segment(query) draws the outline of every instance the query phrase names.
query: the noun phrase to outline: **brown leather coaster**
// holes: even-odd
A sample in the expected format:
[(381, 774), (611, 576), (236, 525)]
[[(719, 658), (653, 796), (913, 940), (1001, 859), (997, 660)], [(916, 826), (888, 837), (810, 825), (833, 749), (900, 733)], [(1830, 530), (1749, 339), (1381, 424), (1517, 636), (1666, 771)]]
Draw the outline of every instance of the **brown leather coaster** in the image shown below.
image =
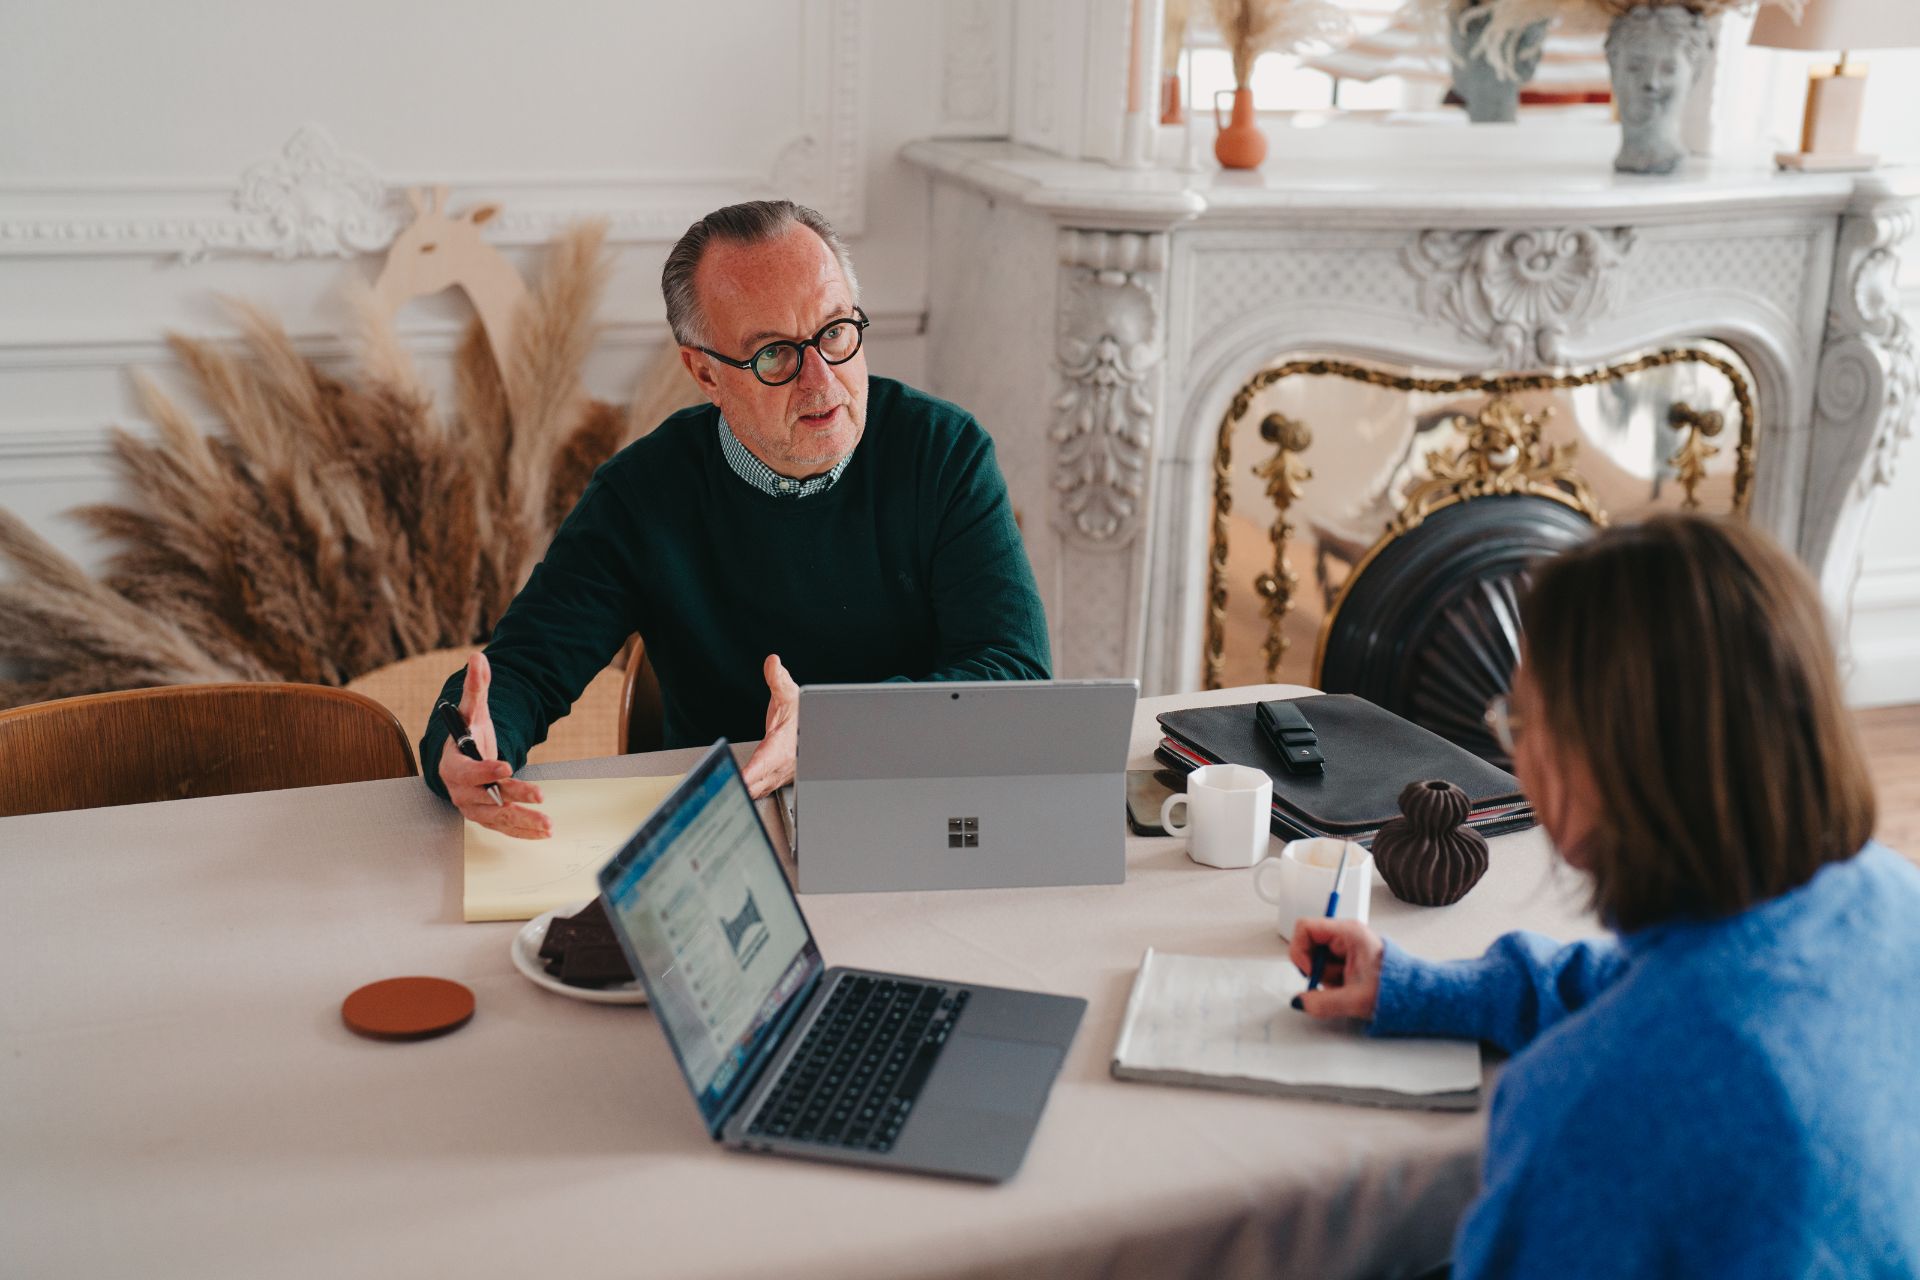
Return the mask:
[(454, 1031), (469, 1022), (476, 1008), (473, 991), (458, 982), (432, 977), (401, 977), (379, 981), (357, 989), (346, 998), (341, 1007), (342, 1019), (350, 1030), (367, 1037), (384, 1040), (421, 1040)]

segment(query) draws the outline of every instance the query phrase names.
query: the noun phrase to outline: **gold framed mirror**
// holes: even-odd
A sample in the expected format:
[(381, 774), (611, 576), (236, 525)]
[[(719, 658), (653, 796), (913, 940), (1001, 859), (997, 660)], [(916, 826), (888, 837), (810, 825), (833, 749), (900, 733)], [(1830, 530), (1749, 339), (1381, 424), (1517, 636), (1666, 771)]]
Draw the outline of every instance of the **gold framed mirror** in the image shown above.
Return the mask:
[[(1206, 688), (1279, 680), (1311, 684), (1316, 637), (1342, 586), (1382, 535), (1478, 477), (1485, 484), (1518, 483), (1508, 469), (1520, 421), (1538, 424), (1532, 447), (1555, 459), (1561, 474), (1585, 491), (1598, 521), (1675, 508), (1745, 512), (1752, 496), (1757, 432), (1752, 375), (1736, 351), (1718, 342), (1637, 351), (1601, 367), (1521, 373), (1466, 374), (1305, 354), (1277, 362), (1256, 372), (1235, 394), (1216, 432), (1202, 680)], [(1509, 422), (1504, 444), (1496, 424)]]

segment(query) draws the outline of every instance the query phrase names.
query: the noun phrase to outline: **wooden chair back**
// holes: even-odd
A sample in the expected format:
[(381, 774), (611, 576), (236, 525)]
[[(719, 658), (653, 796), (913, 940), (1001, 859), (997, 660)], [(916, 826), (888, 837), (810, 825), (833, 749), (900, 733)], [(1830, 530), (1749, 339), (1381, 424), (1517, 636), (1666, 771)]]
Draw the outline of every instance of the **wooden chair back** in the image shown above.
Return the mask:
[(411, 776), (418, 772), (406, 733), (390, 711), (368, 697), (342, 689), (302, 684), (234, 683), (172, 686), (61, 699), (0, 712), (0, 816)]
[(664, 746), (664, 712), (660, 686), (642, 639), (636, 636), (631, 639), (626, 661), (626, 673), (620, 701), (620, 750), (625, 753), (657, 751)]

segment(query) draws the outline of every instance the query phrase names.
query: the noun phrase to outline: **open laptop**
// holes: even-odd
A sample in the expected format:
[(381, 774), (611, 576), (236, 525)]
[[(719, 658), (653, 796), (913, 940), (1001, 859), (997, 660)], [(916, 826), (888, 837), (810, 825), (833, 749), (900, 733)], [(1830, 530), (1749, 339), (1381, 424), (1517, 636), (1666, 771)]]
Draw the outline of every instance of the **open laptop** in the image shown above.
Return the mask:
[(1131, 679), (816, 685), (801, 688), (795, 793), (790, 825), (801, 893), (1122, 883), (1125, 876), (1125, 772), (1139, 683)]
[(715, 1140), (742, 1149), (992, 1181), (1005, 1180), (1018, 1169), (1087, 1003), (1082, 999), (826, 966), (724, 739), (709, 751), (598, 875), (610, 918)]

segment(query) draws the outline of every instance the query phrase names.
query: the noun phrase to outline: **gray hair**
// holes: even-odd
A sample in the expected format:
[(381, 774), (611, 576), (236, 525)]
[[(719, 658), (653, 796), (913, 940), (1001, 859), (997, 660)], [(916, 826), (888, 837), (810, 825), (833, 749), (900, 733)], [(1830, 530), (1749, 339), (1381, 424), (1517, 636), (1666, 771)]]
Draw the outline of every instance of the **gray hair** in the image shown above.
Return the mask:
[(1615, 19), (1609, 27), (1603, 48), (1610, 66), (1615, 63), (1618, 49), (1623, 51), (1626, 44), (1640, 39), (1673, 44), (1697, 73), (1704, 68), (1712, 56), (1716, 44), (1713, 24), (1681, 3), (1652, 3), (1630, 9)]
[(849, 252), (826, 219), (814, 209), (785, 199), (745, 202), (718, 209), (691, 225), (668, 253), (661, 276), (667, 319), (675, 340), (682, 345), (708, 346), (707, 324), (694, 285), (695, 274), (708, 242), (716, 238), (748, 246), (774, 239), (792, 225), (803, 225), (818, 235), (834, 255), (842, 271), (855, 304), (859, 301), (859, 287)]

